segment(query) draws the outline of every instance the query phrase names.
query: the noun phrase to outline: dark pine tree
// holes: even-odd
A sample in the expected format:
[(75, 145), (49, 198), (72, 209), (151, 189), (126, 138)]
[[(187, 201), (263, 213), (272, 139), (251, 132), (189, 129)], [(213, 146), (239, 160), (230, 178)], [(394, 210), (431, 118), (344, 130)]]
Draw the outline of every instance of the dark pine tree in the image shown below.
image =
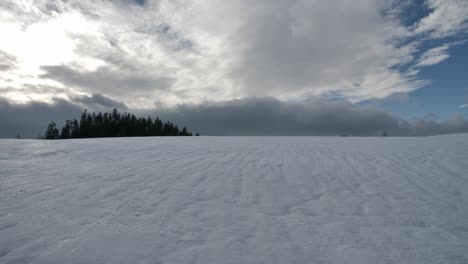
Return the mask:
[(79, 124), (77, 120), (78, 119), (74, 119), (71, 123), (71, 128), (70, 137), (73, 138), (79, 138), (80, 136), (80, 129)]
[(53, 122), (50, 122), (46, 131), (46, 139), (59, 139), (59, 131), (57, 127), (56, 128), (56, 123), (52, 121)]
[(141, 136), (192, 136), (185, 126), (180, 131), (178, 126), (168, 121), (164, 123), (157, 117), (153, 120), (150, 116), (138, 118), (134, 115), (129, 113), (120, 114), (115, 108), (111, 113), (88, 113), (86, 109), (82, 114), (79, 120), (75, 119), (73, 121), (67, 120), (64, 126), (59, 130), (54, 122), (50, 123), (46, 133), (46, 139), (59, 139), (103, 137), (118, 137)]
[(69, 120), (67, 120), (65, 125), (62, 127), (61, 132), (60, 138), (65, 139), (67, 139), (71, 137), (71, 121)]
[(87, 109), (86, 111), (85, 109), (80, 118), (79, 128), (79, 137), (81, 138), (85, 138), (89, 137), (89, 126), (87, 116)]

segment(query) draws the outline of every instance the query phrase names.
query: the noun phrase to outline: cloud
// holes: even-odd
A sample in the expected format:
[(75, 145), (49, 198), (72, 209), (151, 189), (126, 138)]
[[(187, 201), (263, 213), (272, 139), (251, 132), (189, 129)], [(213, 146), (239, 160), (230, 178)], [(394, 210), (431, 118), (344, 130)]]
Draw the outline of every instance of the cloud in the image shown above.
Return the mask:
[[(234, 65), (232, 75), (234, 79), (240, 80), (246, 94), (258, 96), (268, 95), (277, 96), (288, 94), (300, 97), (307, 95), (320, 95), (329, 92), (341, 93), (345, 98), (362, 100), (372, 96), (381, 98), (399, 90), (413, 90), (420, 86), (416, 83), (412, 82), (410, 78), (397, 70), (391, 69), (392, 59), (396, 57), (406, 57), (410, 54), (387, 43), (399, 33), (394, 31), (392, 23), (387, 24), (379, 15), (379, 7), (371, 1), (360, 1), (344, 6), (342, 1), (329, 1), (326, 6), (307, 1), (260, 1), (251, 7), (256, 11), (249, 14), (240, 28), (232, 38), (233, 48), (238, 55), (238, 62)], [(352, 84), (359, 83), (359, 88)], [(342, 45), (345, 39), (347, 45)]]
[[(372, 107), (366, 107), (341, 101), (329, 101), (317, 98), (301, 103), (285, 103), (272, 98), (248, 98), (221, 102), (207, 102), (198, 105), (192, 104), (183, 104), (175, 106), (152, 109), (119, 109), (136, 113), (142, 116), (158, 116), (164, 120), (169, 120), (180, 126), (187, 126), (191, 131), (207, 135), (266, 135), (273, 136), (288, 135), (292, 136), (305, 135), (328, 136), (380, 136), (385, 132), (391, 136), (422, 136), (453, 133), (468, 133), (468, 121), (459, 114), (444, 122), (439, 122), (432, 118), (426, 118), (409, 122), (396, 117), (382, 110)], [(44, 130), (48, 123), (53, 120), (61, 124), (68, 119), (79, 118), (80, 112), (86, 108), (91, 111), (110, 111), (115, 105), (114, 101), (101, 95), (96, 95), (86, 98), (75, 98), (71, 101), (60, 99), (54, 99), (52, 104), (37, 102), (32, 102), (28, 104), (14, 104), (5, 99), (0, 99), (0, 123), (2, 127), (0, 137), (14, 137), (18, 132), (24, 137), (35, 137)]]
[(398, 93), (394, 93), (386, 97), (381, 99), (375, 98), (370, 99), (369, 102), (372, 104), (376, 104), (394, 102), (398, 102), (400, 103), (407, 102), (410, 100), (410, 96), (408, 93), (400, 92)]
[(405, 126), (400, 129), (403, 136), (406, 132), (408, 136), (409, 135), (433, 135), (455, 133), (468, 133), (468, 121), (464, 118), (462, 114), (457, 113), (444, 122), (436, 122), (438, 121), (424, 119), (412, 122)]
[(12, 69), (16, 67), (17, 61), (16, 57), (5, 52), (0, 50), (0, 72), (7, 71)]
[(425, 2), (431, 10), (430, 14), (420, 20), (414, 28), (414, 32), (421, 35), (422, 33), (429, 34), (429, 38), (438, 39), (449, 37), (461, 33), (465, 33), (468, 28), (468, 2), (464, 0), (429, 0)]
[(9, 102), (9, 100), (0, 97), (0, 122), (1, 126), (0, 133), (0, 137), (14, 138), (18, 134), (23, 138), (35, 138), (42, 133), (43, 134), (47, 126), (50, 121), (58, 121), (62, 122), (73, 117), (78, 117), (81, 111), (80, 107), (63, 99), (54, 99), (52, 104), (41, 102), (31, 102), (27, 104), (20, 104)]
[(170, 52), (189, 51), (193, 48), (193, 42), (189, 39), (183, 37), (168, 24), (166, 22), (162, 22), (162, 23), (158, 25), (150, 24), (145, 24), (135, 30), (137, 32), (145, 34), (156, 37), (157, 40), (164, 48), (169, 49)]
[(468, 97), (467, 95), (464, 99), (464, 102), (460, 105), (457, 107), (462, 108), (468, 108)]
[[(72, 115), (82, 109), (127, 108), (145, 112), (156, 105), (160, 114), (194, 127), (204, 134), (246, 134), (377, 135), (384, 129), (392, 135), (421, 135), (463, 131), (463, 117), (440, 123), (429, 119), (407, 122), (375, 108), (365, 108), (346, 102), (398, 100), (407, 100), (407, 94), (429, 83), (419, 74), (426, 68), (450, 58), (450, 50), (467, 36), (468, 3), (463, 0), (426, 0), (423, 12), (408, 19), (408, 13), (421, 2), (391, 0), (385, 1), (363, 0), (349, 2), (330, 0), (324, 5), (316, 1), (298, 0), (221, 1), (215, 0), (189, 1), (137, 0), (95, 1), (90, 0), (50, 1), (5, 0), (0, 2), (0, 34), (7, 36), (0, 43), (0, 90), (6, 99), (1, 101), (3, 111), (28, 119), (27, 115), (36, 116), (33, 111), (64, 119), (52, 111), (64, 111)], [(22, 126), (8, 119), (13, 128)]]
[(369, 107), (358, 107), (348, 102), (332, 102), (318, 99), (303, 103), (284, 103), (272, 98), (253, 98), (197, 105), (181, 105), (171, 108), (159, 109), (157, 113), (164, 119), (172, 120), (178, 124), (184, 124), (194, 131), (207, 135), (379, 135), (385, 130), (389, 130), (398, 126), (399, 121), (383, 111)]
[(437, 64), (449, 58), (449, 53), (448, 55), (449, 46), (447, 45), (443, 45), (445, 46), (442, 46), (430, 49), (423, 53), (423, 54), (416, 65), (414, 66), (418, 67), (429, 66)]
[(50, 121), (54, 121), (61, 125), (68, 119), (78, 118), (84, 109), (88, 109), (92, 111), (110, 111), (114, 108), (124, 111), (128, 108), (121, 102), (112, 99), (100, 94), (94, 94), (91, 96), (76, 96), (68, 100), (61, 98), (53, 98), (51, 103), (47, 103), (39, 101), (30, 101), (27, 103), (18, 103), (12, 102), (6, 98), (0, 97), (0, 138), (5, 137), (12, 138), (19, 134), (24, 138), (34, 138), (43, 133), (47, 125)]
[[(316, 1), (296, 0), (223, 1), (211, 0), (196, 1), (138, 0), (94, 1), (89, 0), (53, 1), (22, 1), (4, 0), (0, 5), (0, 31), (9, 37), (0, 42), (0, 49), (16, 57), (20, 63), (9, 78), (15, 81), (7, 87), (18, 88), (16, 94), (25, 93), (24, 84), (33, 84), (66, 89), (64, 95), (103, 93), (123, 102), (130, 107), (149, 108), (154, 100), (173, 105), (179, 103), (199, 103), (207, 100), (222, 101), (248, 97), (273, 97), (284, 101), (311, 97), (333, 95), (353, 102), (390, 96), (395, 93), (407, 93), (422, 87), (428, 83), (420, 77), (418, 68), (436, 64), (449, 57), (451, 43), (467, 33), (466, 21), (468, 6), (464, 0), (430, 0), (426, 1), (429, 12), (409, 25), (405, 23), (406, 13), (400, 10), (411, 8), (410, 1), (384, 1), (362, 0), (345, 3), (340, 0), (329, 0), (325, 6)], [(37, 94), (33, 97), (50, 99), (54, 94)], [(434, 38), (441, 43), (439, 47), (432, 47)], [(8, 64), (0, 63), (3, 70), (11, 69)]]
[(84, 95), (82, 96), (76, 96), (71, 99), (73, 102), (81, 104), (88, 108), (96, 110), (100, 109), (107, 110), (115, 108), (123, 110), (127, 109), (127, 106), (122, 102), (106, 97), (105, 96), (101, 94), (96, 93), (89, 96)]
[(82, 70), (73, 68), (69, 66), (61, 65), (63, 66), (43, 66), (40, 68), (46, 72), (40, 77), (58, 81), (66, 85), (73, 86), (81, 88), (85, 91), (92, 92), (97, 91), (111, 93), (119, 95), (131, 94), (135, 93), (140, 94), (144, 94), (144, 92), (169, 89), (173, 82), (172, 79), (165, 77), (158, 77), (143, 73), (135, 72), (116, 71), (108, 67), (100, 67), (93, 71)]
[(145, 5), (146, 0), (128, 0), (126, 1), (132, 2), (136, 4), (141, 6)]
[(353, 104), (341, 101), (330, 101), (317, 98), (304, 103), (286, 103), (270, 98), (256, 98), (204, 104), (200, 105), (181, 105), (167, 109), (160, 109), (156, 112), (163, 118), (172, 120), (178, 124), (187, 125), (192, 131), (199, 132), (205, 135), (296, 135), (319, 136), (380, 136), (384, 132), (392, 136), (427, 136), (431, 135), (468, 132), (468, 120), (464, 119), (462, 115), (457, 114), (447, 121), (443, 122), (438, 122), (432, 119), (423, 119), (410, 122), (396, 117), (385, 111), (372, 107)]

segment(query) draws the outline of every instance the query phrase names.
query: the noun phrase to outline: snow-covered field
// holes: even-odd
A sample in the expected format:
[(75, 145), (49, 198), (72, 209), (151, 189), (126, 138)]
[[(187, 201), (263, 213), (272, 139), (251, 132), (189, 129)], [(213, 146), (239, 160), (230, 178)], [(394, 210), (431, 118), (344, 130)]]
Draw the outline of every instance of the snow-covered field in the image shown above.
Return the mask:
[(24, 140), (0, 140), (0, 263), (291, 263), (468, 263), (468, 134), (419, 138), (234, 137), (125, 138), (52, 141)]

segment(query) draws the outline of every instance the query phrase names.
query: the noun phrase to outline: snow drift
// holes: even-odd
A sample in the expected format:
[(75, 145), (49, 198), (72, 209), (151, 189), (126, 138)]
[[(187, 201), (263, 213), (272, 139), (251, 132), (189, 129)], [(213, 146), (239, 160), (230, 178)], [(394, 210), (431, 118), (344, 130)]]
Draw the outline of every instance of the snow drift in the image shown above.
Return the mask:
[(50, 141), (28, 140), (0, 140), (0, 263), (345, 263), (468, 263), (468, 134), (419, 138), (233, 137), (149, 138), (122, 138)]

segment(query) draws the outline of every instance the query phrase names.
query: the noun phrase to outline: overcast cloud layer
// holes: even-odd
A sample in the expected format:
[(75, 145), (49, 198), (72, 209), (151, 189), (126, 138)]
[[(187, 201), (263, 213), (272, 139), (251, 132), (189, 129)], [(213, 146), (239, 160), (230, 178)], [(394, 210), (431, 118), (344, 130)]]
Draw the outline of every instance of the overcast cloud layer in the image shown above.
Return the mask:
[[(0, 90), (3, 96), (17, 102), (40, 101), (50, 102), (54, 96), (69, 99), (74, 96), (98, 93), (117, 99), (134, 108), (147, 108), (156, 105), (173, 105), (177, 103), (198, 103), (206, 100), (221, 101), (255, 96), (276, 98), (283, 101), (320, 96), (339, 98), (353, 102), (373, 98), (383, 98), (394, 93), (409, 92), (422, 87), (427, 81), (418, 76), (419, 69), (442, 62), (450, 56), (450, 49), (465, 38), (467, 33), (468, 0), (431, 0), (423, 1), (385, 0), (330, 1), (293, 0), (226, 1), (210, 0), (189, 1), (185, 0), (121, 0), (113, 1), (69, 0), (5, 0), (0, 3), (0, 31), (4, 37), (0, 43)], [(415, 8), (424, 9), (423, 16), (407, 22)], [(31, 87), (49, 87), (39, 92)]]
[(289, 135), (304, 136), (308, 135), (323, 136), (382, 136), (384, 133), (391, 136), (423, 136), (453, 133), (468, 133), (468, 121), (458, 114), (445, 122), (438, 122), (432, 116), (422, 120), (410, 122), (398, 118), (388, 113), (373, 107), (364, 107), (346, 102), (333, 102), (323, 99), (315, 99), (301, 103), (285, 103), (272, 98), (256, 98), (207, 103), (202, 105), (179, 105), (160, 109), (146, 110), (127, 109), (123, 103), (105, 97), (99, 94), (75, 98), (76, 104), (63, 99), (53, 99), (54, 104), (36, 102), (28, 104), (13, 104), (4, 99), (0, 99), (0, 123), (4, 128), (0, 130), (0, 137), (14, 137), (18, 134), (24, 138), (35, 138), (39, 135), (43, 134), (48, 123), (53, 120), (61, 125), (65, 120), (75, 118), (79, 119), (82, 109), (89, 109), (93, 111), (107, 111), (113, 107), (120, 108), (120, 112), (129, 111), (134, 112), (141, 116), (158, 116), (165, 121), (169, 120), (181, 127), (185, 125), (195, 134), (223, 136), (233, 135), (248, 136), (276, 136)]

